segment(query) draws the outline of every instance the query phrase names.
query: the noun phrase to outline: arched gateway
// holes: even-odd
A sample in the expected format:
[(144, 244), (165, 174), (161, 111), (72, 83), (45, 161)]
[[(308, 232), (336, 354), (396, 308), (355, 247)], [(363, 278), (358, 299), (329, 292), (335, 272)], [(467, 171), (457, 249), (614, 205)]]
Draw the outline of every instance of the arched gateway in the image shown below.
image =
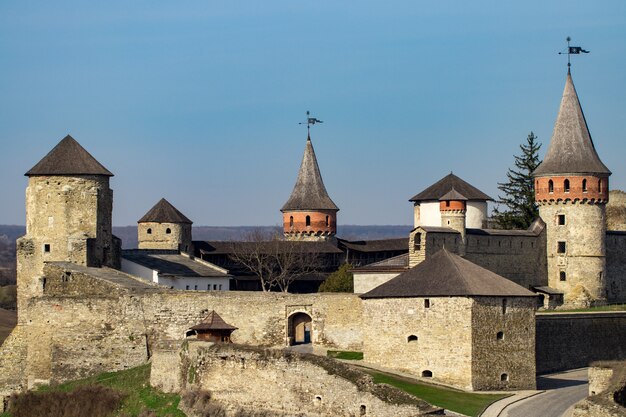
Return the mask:
[(298, 312), (288, 317), (288, 339), (290, 345), (311, 343), (312, 319), (310, 315), (302, 312)]

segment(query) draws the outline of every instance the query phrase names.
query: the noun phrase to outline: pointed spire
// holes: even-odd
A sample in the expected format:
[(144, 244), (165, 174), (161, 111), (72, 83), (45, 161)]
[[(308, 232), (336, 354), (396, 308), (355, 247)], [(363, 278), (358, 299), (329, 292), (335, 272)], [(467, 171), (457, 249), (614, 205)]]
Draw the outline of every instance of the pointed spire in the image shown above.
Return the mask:
[(565, 87), (551, 141), (544, 160), (534, 172), (534, 176), (540, 176), (558, 174), (590, 174), (611, 175), (610, 171), (601, 161), (595, 149), (571, 75), (568, 69)]
[(56, 175), (64, 176), (79, 175), (91, 175), (114, 176), (74, 139), (70, 135), (66, 135), (50, 152), (25, 174), (27, 176)]
[(309, 134), (308, 136), (303, 157), (295, 186), (290, 197), (281, 209), (281, 211), (298, 210), (339, 210), (328, 194), (323, 182), (315, 154)]
[(153, 222), (158, 223), (183, 223), (192, 224), (192, 221), (183, 214), (164, 198), (158, 201), (138, 222), (139, 223)]

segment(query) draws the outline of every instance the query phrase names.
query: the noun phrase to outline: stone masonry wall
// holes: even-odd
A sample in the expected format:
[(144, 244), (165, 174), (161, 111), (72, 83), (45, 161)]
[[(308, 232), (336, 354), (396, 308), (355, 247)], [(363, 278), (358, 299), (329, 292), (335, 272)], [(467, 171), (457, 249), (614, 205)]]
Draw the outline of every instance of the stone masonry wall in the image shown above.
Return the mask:
[(605, 312), (601, 313), (562, 313), (536, 314), (536, 350), (537, 370), (538, 374), (589, 366), (592, 361), (626, 359), (626, 312)]
[(120, 260), (116, 258), (116, 249), (112, 234), (111, 214), (113, 193), (109, 186), (109, 178), (105, 176), (66, 177), (62, 176), (35, 176), (29, 178), (29, 184), (26, 190), (26, 222), (27, 234), (17, 241), (18, 320), (23, 322), (27, 298), (41, 294), (41, 279), (44, 261), (67, 261), (82, 265), (98, 266), (102, 265), (117, 266)]
[(427, 308), (423, 298), (363, 299), (363, 322), (369, 324), (363, 328), (363, 349), (365, 361), (412, 374), (421, 378), (423, 370), (432, 372), (432, 379), (466, 389), (472, 389), (472, 343), (471, 316), (472, 300), (464, 297), (435, 297), (427, 299), (431, 305)]
[(535, 311), (536, 301), (534, 297), (476, 297), (472, 307), (472, 371), (473, 379), (472, 384), (474, 390), (492, 390), (535, 389)]
[[(547, 241), (548, 282), (550, 287), (563, 291), (565, 303), (573, 305), (579, 304), (586, 305), (590, 300), (606, 299), (606, 256), (605, 241), (606, 237), (605, 204), (591, 204), (579, 202), (560, 202), (550, 204), (546, 203), (541, 204), (539, 208), (541, 217), (546, 224), (547, 236)], [(558, 242), (565, 242), (565, 253), (558, 253)], [(565, 224), (561, 226), (558, 222), (558, 215), (565, 215)], [(565, 279), (561, 279), (560, 271), (565, 273)]]
[(606, 260), (607, 276), (606, 278), (607, 302), (621, 302), (626, 303), (626, 255), (626, 232), (607, 232), (606, 239)]
[[(304, 312), (312, 316), (312, 340), (314, 344), (342, 350), (362, 350), (361, 321), (361, 300), (354, 294), (295, 294), (244, 292), (184, 291), (155, 288), (129, 290), (80, 273), (72, 273), (70, 280), (66, 280), (66, 270), (62, 264), (47, 264), (46, 269), (46, 281), (49, 285), (41, 296), (30, 299), (28, 305), (28, 320), (19, 327), (19, 346), (27, 346), (26, 360), (21, 362), (21, 368), (10, 369), (6, 378), (20, 382), (24, 386), (75, 379), (100, 372), (125, 369), (145, 362), (151, 354), (152, 346), (164, 339), (184, 339), (187, 329), (203, 320), (212, 309), (218, 312), (226, 322), (238, 327), (231, 337), (235, 343), (268, 346), (286, 346), (289, 316), (297, 312)], [(0, 359), (0, 369), (8, 369), (10, 356), (4, 354), (4, 349)], [(81, 294), (74, 289), (81, 287), (85, 289)], [(93, 273), (106, 273), (105, 269)], [(110, 274), (122, 274), (110, 270)]]
[[(181, 250), (188, 253), (191, 251), (192, 233), (192, 228), (191, 224), (181, 223), (167, 223), (143, 222), (138, 224), (138, 249), (164, 249)], [(169, 229), (170, 233), (166, 233)]]
[(162, 354), (158, 351), (153, 360), (151, 378), (151, 384), (167, 391), (186, 389), (201, 389), (210, 391), (212, 400), (224, 405), (232, 410), (236, 409), (268, 411), (277, 416), (358, 416), (369, 415), (382, 417), (415, 416), (437, 411), (437, 409), (396, 389), (372, 384), (370, 376), (329, 359), (270, 350), (243, 348), (231, 345), (219, 345), (198, 341), (190, 341), (178, 352), (167, 351)]
[(468, 233), (466, 240), (465, 253), (465, 258), (470, 261), (510, 280), (526, 288), (534, 286), (547, 286), (547, 274), (545, 236), (545, 232), (537, 236), (495, 235), (481, 235)]

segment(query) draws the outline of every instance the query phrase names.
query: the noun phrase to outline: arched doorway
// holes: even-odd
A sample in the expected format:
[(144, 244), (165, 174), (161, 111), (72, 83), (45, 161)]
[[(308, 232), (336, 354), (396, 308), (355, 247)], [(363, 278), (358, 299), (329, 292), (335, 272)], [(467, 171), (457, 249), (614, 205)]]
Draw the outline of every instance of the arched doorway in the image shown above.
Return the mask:
[(300, 312), (294, 314), (289, 317), (288, 327), (289, 331), (289, 343), (293, 345), (298, 344), (306, 344), (311, 343), (312, 317), (305, 313)]

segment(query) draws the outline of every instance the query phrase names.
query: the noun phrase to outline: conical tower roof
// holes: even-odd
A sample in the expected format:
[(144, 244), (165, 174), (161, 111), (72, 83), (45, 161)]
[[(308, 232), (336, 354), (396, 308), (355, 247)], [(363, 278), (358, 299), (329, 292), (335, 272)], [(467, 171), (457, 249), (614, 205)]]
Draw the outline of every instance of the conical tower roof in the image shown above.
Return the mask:
[(60, 176), (83, 175), (93, 175), (112, 176), (114, 175), (101, 164), (74, 139), (70, 135), (66, 135), (50, 152), (24, 175), (29, 176), (56, 175)]
[(139, 223), (153, 222), (158, 223), (185, 223), (192, 224), (192, 221), (189, 219), (164, 198), (162, 198), (159, 202), (152, 207), (138, 222)]
[(445, 197), (452, 191), (461, 195), (467, 200), (492, 201), (493, 199), (478, 189), (452, 173), (451, 173), (435, 183), (413, 197), (408, 201), (415, 202), (446, 199)]
[(328, 194), (323, 182), (315, 154), (310, 138), (308, 137), (306, 143), (304, 154), (295, 186), (290, 197), (281, 209), (281, 211), (300, 210), (339, 210)]
[(601, 161), (595, 149), (570, 73), (568, 72), (560, 107), (550, 144), (544, 159), (534, 172), (534, 176), (541, 176), (559, 174), (590, 174), (611, 175), (610, 171)]

